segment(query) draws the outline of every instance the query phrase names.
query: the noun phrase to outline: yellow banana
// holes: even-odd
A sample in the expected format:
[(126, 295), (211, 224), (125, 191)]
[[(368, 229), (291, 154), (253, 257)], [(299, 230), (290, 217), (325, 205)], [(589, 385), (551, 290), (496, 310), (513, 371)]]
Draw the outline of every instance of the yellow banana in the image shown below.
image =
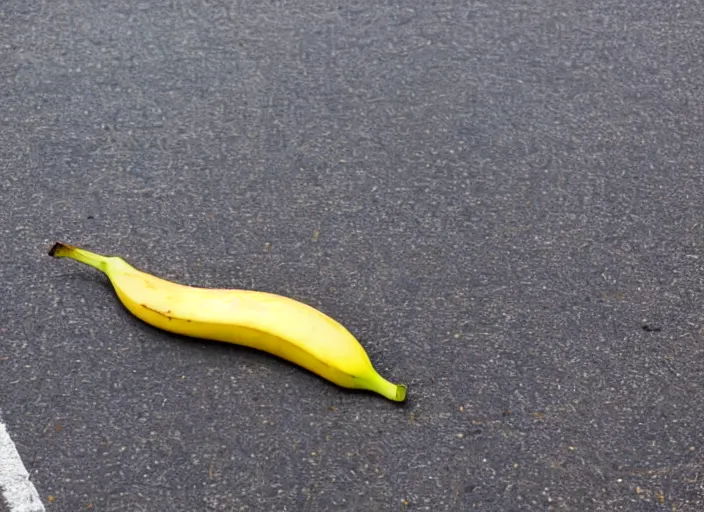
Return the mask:
[(177, 334), (243, 345), (264, 351), (292, 362), (342, 387), (373, 391), (393, 401), (403, 402), (406, 397), (406, 386), (393, 384), (377, 373), (364, 349), (352, 334), (338, 322), (316, 309), (293, 299), (265, 292), (234, 289), (211, 289), (188, 286), (165, 280), (136, 269), (120, 257), (100, 255), (77, 247), (56, 243), (49, 252), (49, 256), (70, 258), (96, 268), (107, 275), (119, 299), (132, 314), (151, 325)]

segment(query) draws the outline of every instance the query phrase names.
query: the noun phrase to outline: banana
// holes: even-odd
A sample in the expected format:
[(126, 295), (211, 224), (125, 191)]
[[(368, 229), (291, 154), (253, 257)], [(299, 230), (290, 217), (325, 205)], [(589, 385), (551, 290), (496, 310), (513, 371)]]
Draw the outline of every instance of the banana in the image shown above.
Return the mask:
[(81, 248), (57, 242), (49, 251), (49, 256), (70, 258), (93, 267), (106, 274), (122, 304), (134, 315), (148, 324), (167, 331), (187, 336), (237, 344), (264, 351), (298, 365), (341, 387), (375, 392), (393, 401), (402, 402), (406, 400), (406, 385), (390, 383), (376, 371), (363, 347), (347, 329), (335, 320), (315, 308), (290, 298), (266, 292), (235, 289), (213, 289), (188, 286), (166, 280), (136, 269), (120, 257), (100, 255)]

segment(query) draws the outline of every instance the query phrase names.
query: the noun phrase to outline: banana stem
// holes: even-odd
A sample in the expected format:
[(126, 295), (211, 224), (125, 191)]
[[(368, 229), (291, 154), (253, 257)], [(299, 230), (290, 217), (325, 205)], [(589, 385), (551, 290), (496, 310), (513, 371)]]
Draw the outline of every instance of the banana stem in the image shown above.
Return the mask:
[(80, 248), (58, 242), (47, 252), (50, 256), (59, 258), (64, 257), (70, 258), (95, 268), (103, 272), (107, 271), (108, 259), (109, 258)]
[(393, 394), (386, 395), (388, 396), (386, 397), (394, 401), (400, 402), (404, 402), (406, 398), (407, 389), (406, 385), (401, 384), (397, 385), (392, 384), (393, 388)]
[(390, 400), (398, 402), (403, 402), (406, 398), (407, 387), (402, 384), (393, 384), (382, 377), (377, 373), (373, 378), (367, 381), (371, 389)]

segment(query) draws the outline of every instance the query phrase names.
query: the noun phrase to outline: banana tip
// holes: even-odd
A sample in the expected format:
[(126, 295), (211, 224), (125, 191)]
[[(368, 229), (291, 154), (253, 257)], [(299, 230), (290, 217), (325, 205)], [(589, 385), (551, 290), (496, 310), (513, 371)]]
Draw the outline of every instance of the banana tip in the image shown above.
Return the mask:
[(61, 242), (56, 242), (50, 249), (48, 252), (48, 255), (54, 257), (56, 256), (57, 251), (64, 247), (64, 244), (60, 243)]
[(396, 395), (395, 400), (399, 402), (401, 402), (405, 401), (407, 392), (407, 386), (403, 384), (401, 384), (396, 386)]

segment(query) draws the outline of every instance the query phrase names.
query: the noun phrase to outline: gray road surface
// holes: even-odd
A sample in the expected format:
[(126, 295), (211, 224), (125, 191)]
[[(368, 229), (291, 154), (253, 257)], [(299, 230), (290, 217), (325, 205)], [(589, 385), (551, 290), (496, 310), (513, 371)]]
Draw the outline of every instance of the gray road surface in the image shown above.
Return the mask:
[[(393, 511), (704, 511), (704, 83), (704, 9), (700, 3), (619, 0), (508, 2), (326, 0), (246, 2), (6, 0), (0, 4), (0, 313), (0, 410), (47, 510), (66, 512)], [(409, 385), (409, 402), (402, 407), (371, 394), (346, 392), (285, 362), (251, 350), (173, 336), (141, 324), (120, 305), (104, 277), (92, 269), (45, 255), (55, 239), (121, 257), (164, 278), (201, 286), (254, 288), (292, 296), (332, 314), (359, 337), (382, 374)]]

